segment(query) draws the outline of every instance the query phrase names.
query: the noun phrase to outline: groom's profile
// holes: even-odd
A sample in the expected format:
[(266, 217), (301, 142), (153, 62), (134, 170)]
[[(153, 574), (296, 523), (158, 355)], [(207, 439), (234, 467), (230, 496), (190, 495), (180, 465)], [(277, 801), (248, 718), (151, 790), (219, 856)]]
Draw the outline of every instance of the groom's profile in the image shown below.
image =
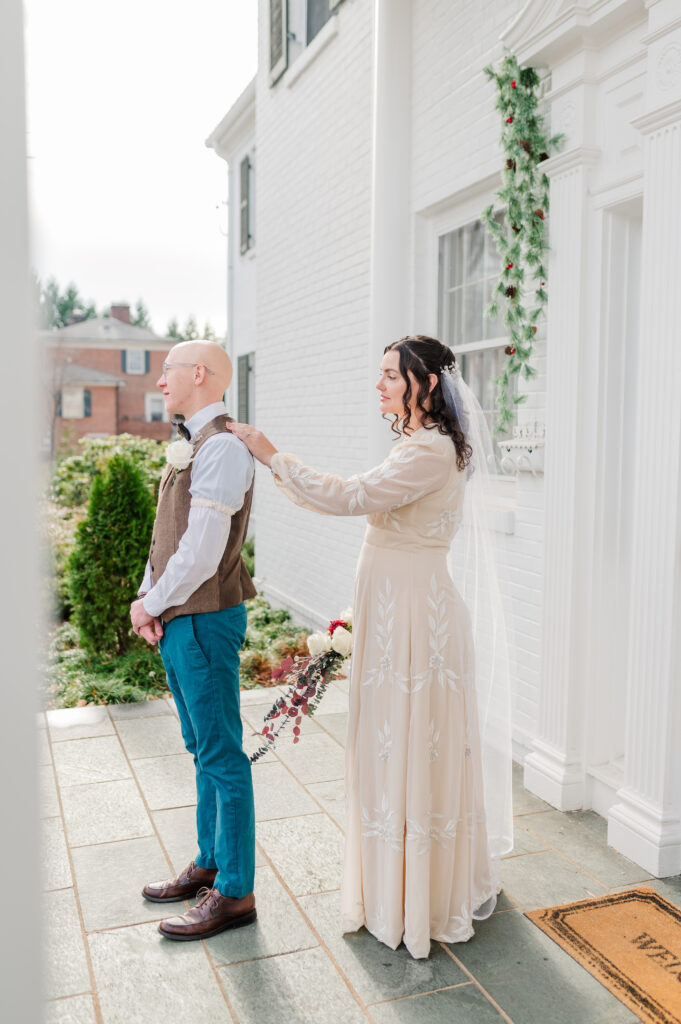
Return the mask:
[(242, 746), (239, 686), (239, 652), (247, 627), (244, 601), (257, 593), (240, 555), (246, 537), (253, 490), (254, 464), (247, 447), (225, 428), (230, 418), (222, 399), (233, 375), (229, 357), (217, 343), (191, 342), (178, 343), (169, 353), (158, 382), (169, 416), (184, 416), (180, 458), (170, 460), (161, 479), (158, 504), (144, 580), (131, 610), (132, 629), (152, 644), (158, 642), (188, 751), (193, 755), (196, 770), (198, 855), (176, 878), (144, 885), (143, 896), (153, 902), (169, 903), (200, 896), (196, 907), (160, 922), (159, 931), (169, 939), (183, 940), (201, 939), (255, 921), (254, 879), (255, 839), (253, 795), (250, 761)]

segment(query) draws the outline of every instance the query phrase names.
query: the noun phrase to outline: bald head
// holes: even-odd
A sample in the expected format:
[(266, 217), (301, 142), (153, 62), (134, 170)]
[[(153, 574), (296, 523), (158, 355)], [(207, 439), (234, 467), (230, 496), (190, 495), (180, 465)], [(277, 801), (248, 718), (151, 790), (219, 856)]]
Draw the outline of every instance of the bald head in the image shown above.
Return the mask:
[(228, 355), (218, 343), (202, 341), (188, 341), (179, 343), (170, 350), (166, 360), (167, 368), (156, 383), (164, 396), (167, 411), (171, 416), (181, 414), (187, 419), (202, 407), (221, 401), (232, 379), (232, 365)]
[(204, 366), (210, 371), (203, 385), (206, 389), (206, 393), (215, 396), (212, 400), (218, 401), (228, 388), (232, 378), (232, 363), (224, 349), (217, 342), (193, 341), (187, 341), (176, 344), (169, 354), (168, 361), (185, 362), (197, 364)]

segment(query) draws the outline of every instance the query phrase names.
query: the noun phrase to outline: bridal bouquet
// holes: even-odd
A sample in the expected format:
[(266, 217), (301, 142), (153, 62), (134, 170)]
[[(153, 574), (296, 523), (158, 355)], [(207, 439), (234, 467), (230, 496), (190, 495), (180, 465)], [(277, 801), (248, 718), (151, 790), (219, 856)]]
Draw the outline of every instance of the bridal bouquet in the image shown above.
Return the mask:
[(332, 675), (352, 653), (352, 609), (346, 609), (337, 620), (330, 622), (327, 632), (317, 632), (310, 635), (307, 641), (310, 658), (286, 658), (273, 673), (274, 678), (290, 684), (286, 693), (280, 696), (265, 717), (262, 734), (267, 742), (249, 757), (252, 764), (273, 748), (276, 739), (289, 723), (293, 722), (293, 743), (299, 742), (302, 715), (312, 716), (320, 703)]

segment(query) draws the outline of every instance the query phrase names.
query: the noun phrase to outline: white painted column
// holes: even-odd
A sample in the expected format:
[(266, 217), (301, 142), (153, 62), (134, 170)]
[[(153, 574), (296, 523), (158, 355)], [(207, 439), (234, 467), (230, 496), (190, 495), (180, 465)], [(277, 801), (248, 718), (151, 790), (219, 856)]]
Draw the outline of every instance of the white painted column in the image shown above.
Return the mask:
[(411, 52), (411, 0), (375, 0), (374, 74), (370, 315), (370, 335), (368, 361), (368, 455), (371, 466), (381, 461), (388, 450), (390, 433), (378, 410), (377, 392), (374, 387), (385, 346), (409, 332), (411, 231), (410, 227)]
[(4, 152), (0, 161), (0, 301), (4, 355), (2, 406), (6, 422), (14, 427), (13, 443), (5, 446), (3, 464), (7, 489), (3, 493), (0, 550), (3, 583), (0, 592), (0, 634), (3, 680), (0, 732), (0, 775), (4, 783), (2, 807), (4, 840), (0, 845), (0, 874), (12, 882), (6, 886), (2, 904), (7, 927), (0, 962), (0, 997), (3, 1021), (42, 1021), (42, 968), (41, 945), (46, 933), (41, 919), (42, 902), (37, 795), (37, 657), (46, 630), (39, 605), (37, 578), (37, 465), (43, 412), (30, 298), (27, 212), (23, 10), (21, 0), (4, 0), (0, 5), (0, 135)]
[(641, 300), (641, 358), (639, 366), (636, 449), (633, 453), (636, 479), (631, 601), (628, 628), (628, 708), (624, 784), (609, 815), (608, 843), (659, 877), (681, 872), (681, 346), (678, 339), (681, 326), (681, 51), (681, 29), (672, 38), (654, 39), (648, 63), (649, 90), (667, 103), (632, 122), (644, 137), (644, 189)]
[[(547, 436), (545, 470), (545, 553), (540, 705), (537, 737), (525, 762), (524, 785), (562, 811), (583, 807), (585, 780), (583, 715), (585, 666), (588, 654), (589, 549), (591, 541), (589, 479), (584, 442), (594, 410), (591, 393), (586, 295), (589, 281), (588, 256), (588, 188), (591, 169), (598, 160), (599, 150), (583, 145), (568, 149), (544, 164), (551, 181), (549, 300), (547, 314)], [(564, 108), (574, 117), (577, 102), (572, 102)], [(586, 94), (582, 93), (581, 109), (587, 106)]]

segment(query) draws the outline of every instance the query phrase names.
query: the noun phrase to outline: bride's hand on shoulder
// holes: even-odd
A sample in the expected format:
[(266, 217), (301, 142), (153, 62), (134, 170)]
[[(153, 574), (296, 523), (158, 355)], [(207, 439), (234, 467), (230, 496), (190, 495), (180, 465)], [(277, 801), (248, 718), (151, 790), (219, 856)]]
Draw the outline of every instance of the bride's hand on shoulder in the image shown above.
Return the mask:
[(253, 456), (265, 465), (270, 466), (272, 456), (277, 453), (277, 450), (262, 432), (247, 424), (235, 422), (228, 422), (226, 425), (231, 432), (246, 444)]

